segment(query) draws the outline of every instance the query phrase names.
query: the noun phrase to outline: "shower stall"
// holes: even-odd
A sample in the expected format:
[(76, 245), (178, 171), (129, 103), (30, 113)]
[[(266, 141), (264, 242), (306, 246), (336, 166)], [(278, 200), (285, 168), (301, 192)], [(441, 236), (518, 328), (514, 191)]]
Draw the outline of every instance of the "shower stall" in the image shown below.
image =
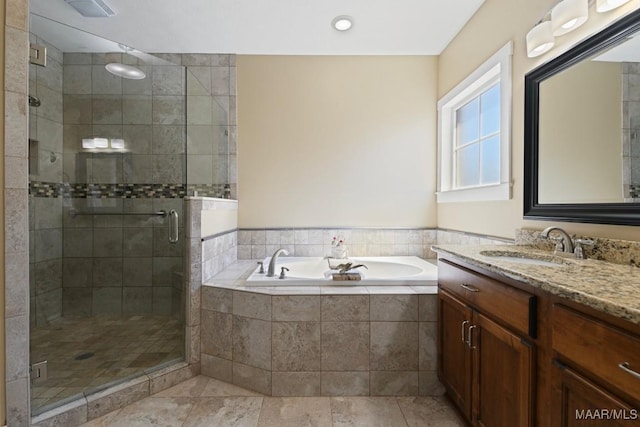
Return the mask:
[(33, 14), (30, 18), (30, 42), (35, 49), (46, 47), (46, 65), (29, 65), (29, 149), (30, 321), (31, 408), (34, 415), (109, 386), (185, 359), (185, 290), (184, 269), (190, 262), (184, 259), (184, 196), (191, 195), (230, 197), (236, 188), (231, 184), (229, 102), (212, 90), (213, 60), (189, 70), (179, 54), (148, 54)]

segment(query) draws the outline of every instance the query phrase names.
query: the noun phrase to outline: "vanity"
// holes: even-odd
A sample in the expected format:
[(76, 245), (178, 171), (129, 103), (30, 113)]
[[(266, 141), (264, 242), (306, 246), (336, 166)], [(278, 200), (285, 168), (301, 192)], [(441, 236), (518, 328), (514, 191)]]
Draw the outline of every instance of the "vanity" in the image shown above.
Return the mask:
[[(450, 398), (471, 425), (491, 427), (514, 426), (640, 426), (640, 267), (640, 242), (604, 239), (573, 241), (567, 234), (560, 247), (580, 242), (590, 246), (578, 249), (587, 259), (555, 257), (552, 245), (544, 249), (529, 241), (520, 246), (436, 246), (432, 249), (438, 253), (438, 376)], [(528, 220), (640, 226), (640, 86), (634, 83), (640, 73), (640, 59), (630, 52), (639, 52), (640, 10), (636, 10), (525, 75), (523, 218)]]
[(640, 425), (640, 288), (640, 268), (591, 259), (581, 260), (553, 256), (551, 252), (533, 249), (529, 246), (452, 246), (433, 247), (439, 256), (438, 333), (438, 375), (452, 401), (471, 424), (479, 426), (533, 426)]

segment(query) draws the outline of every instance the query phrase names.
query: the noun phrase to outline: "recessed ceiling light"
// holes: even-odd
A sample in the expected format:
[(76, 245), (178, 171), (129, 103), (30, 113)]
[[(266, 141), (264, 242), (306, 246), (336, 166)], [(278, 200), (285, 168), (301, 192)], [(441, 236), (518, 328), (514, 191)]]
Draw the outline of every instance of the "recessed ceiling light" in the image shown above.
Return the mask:
[(333, 19), (332, 23), (332, 27), (338, 31), (346, 31), (352, 28), (353, 24), (353, 19), (349, 16), (343, 15), (337, 17)]

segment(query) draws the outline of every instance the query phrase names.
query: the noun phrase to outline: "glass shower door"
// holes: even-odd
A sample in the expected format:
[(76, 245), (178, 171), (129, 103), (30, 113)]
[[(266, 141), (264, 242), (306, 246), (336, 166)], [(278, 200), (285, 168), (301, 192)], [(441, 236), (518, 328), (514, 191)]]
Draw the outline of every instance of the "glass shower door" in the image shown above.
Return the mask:
[[(186, 193), (186, 93), (185, 68), (168, 60), (99, 38), (39, 16), (31, 15), (31, 42), (47, 47), (47, 66), (30, 65), (30, 95), (40, 103), (30, 107), (30, 241), (31, 295), (30, 363), (40, 367), (40, 378), (33, 379), (31, 385), (31, 406), (34, 414), (177, 360), (184, 359), (184, 312), (185, 298), (183, 272), (183, 199)], [(135, 79), (114, 75), (118, 68), (131, 71), (133, 67), (141, 72)]]

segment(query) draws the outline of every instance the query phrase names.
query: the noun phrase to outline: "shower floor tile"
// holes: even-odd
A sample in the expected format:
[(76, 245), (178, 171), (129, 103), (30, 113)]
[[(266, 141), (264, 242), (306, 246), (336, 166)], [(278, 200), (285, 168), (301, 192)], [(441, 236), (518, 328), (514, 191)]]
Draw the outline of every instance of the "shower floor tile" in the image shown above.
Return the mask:
[(73, 319), (64, 318), (56, 320), (45, 326), (39, 326), (30, 330), (30, 355), (31, 363), (47, 360), (48, 380), (31, 385), (31, 405), (33, 410), (79, 394), (84, 393), (115, 380), (119, 380), (172, 360), (183, 358), (184, 346), (184, 325), (171, 316), (150, 315), (136, 316), (109, 317), (105, 316)]

